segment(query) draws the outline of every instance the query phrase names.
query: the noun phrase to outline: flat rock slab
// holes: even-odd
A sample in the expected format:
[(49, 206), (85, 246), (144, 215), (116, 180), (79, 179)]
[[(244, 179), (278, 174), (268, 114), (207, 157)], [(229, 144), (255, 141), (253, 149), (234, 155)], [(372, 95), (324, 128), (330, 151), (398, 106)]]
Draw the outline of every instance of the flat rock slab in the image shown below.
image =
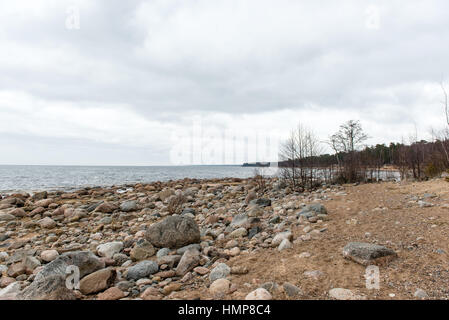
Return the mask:
[(348, 259), (352, 260), (358, 263), (366, 266), (371, 265), (382, 265), (387, 263), (397, 257), (397, 254), (391, 249), (379, 245), (367, 243), (355, 242), (351, 242), (346, 245), (343, 250), (343, 256)]

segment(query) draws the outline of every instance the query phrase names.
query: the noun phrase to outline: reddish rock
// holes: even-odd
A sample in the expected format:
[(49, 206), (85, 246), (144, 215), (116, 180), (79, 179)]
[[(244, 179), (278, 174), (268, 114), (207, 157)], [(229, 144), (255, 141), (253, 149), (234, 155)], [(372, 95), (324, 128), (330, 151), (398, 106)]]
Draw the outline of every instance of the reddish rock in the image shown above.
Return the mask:
[(21, 208), (17, 208), (12, 210), (8, 213), (16, 217), (24, 217), (26, 216), (26, 212), (22, 209)]
[(162, 298), (161, 294), (160, 293), (156, 288), (150, 287), (149, 287), (142, 293), (140, 297), (144, 300), (161, 300)]
[(114, 282), (116, 275), (115, 270), (111, 269), (102, 269), (86, 276), (80, 282), (80, 291), (86, 295), (99, 292), (106, 289)]
[(162, 291), (164, 295), (168, 295), (173, 292), (181, 289), (181, 284), (177, 283), (171, 283), (163, 288)]
[(117, 206), (107, 202), (105, 202), (101, 204), (95, 209), (96, 212), (107, 213), (113, 213), (116, 209), (117, 211)]
[(97, 296), (97, 300), (118, 300), (126, 296), (125, 295), (119, 288), (116, 287), (112, 287), (101, 293)]
[(38, 207), (36, 208), (30, 212), (30, 216), (33, 216), (44, 213), (46, 210), (46, 209), (42, 207)]

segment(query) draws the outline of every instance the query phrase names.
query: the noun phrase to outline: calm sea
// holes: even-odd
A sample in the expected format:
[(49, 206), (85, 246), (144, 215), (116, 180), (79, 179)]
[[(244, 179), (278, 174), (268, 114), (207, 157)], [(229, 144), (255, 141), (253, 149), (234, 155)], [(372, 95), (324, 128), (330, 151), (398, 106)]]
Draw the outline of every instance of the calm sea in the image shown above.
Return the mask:
[(68, 190), (91, 186), (102, 186), (121, 185), (132, 183), (174, 180), (186, 178), (223, 178), (227, 177), (246, 178), (254, 175), (254, 168), (237, 166), (153, 166), (149, 167), (101, 166), (10, 166), (0, 165), (0, 192), (23, 191), (54, 190)]

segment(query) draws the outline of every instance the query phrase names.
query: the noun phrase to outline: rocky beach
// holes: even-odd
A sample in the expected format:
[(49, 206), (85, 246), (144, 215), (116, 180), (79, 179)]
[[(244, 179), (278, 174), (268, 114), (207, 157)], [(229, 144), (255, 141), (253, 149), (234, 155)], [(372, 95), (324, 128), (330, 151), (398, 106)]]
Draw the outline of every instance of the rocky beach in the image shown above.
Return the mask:
[[(366, 184), (325, 185), (314, 191), (301, 193), (293, 192), (276, 179), (266, 179), (263, 190), (259, 181), (253, 178), (243, 179), (230, 178), (202, 180), (193, 179), (109, 187), (86, 188), (70, 193), (62, 191), (12, 194), (0, 196), (0, 300), (86, 300), (239, 299), (256, 300), (287, 299), (449, 299), (448, 243), (449, 203), (448, 182), (441, 178), (422, 182), (386, 182)], [(378, 266), (379, 288), (368, 288), (366, 275), (368, 266)], [(71, 288), (68, 279), (75, 279)]]

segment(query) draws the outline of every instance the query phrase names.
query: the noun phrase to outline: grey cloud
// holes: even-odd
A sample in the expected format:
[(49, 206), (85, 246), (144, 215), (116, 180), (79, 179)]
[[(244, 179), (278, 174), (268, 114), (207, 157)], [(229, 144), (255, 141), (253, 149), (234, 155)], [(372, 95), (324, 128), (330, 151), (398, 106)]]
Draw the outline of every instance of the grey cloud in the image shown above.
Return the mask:
[[(69, 103), (85, 110), (99, 104), (115, 106), (120, 105), (146, 120), (169, 124), (173, 127), (189, 124), (187, 118), (196, 113), (204, 115), (223, 113), (238, 118), (244, 113), (277, 112), (281, 110), (322, 110), (322, 116), (309, 120), (316, 124), (331, 110), (355, 114), (364, 120), (407, 128), (414, 121), (422, 122), (423, 135), (433, 118), (415, 119), (423, 105), (438, 111), (438, 83), (449, 70), (449, 48), (446, 44), (449, 34), (449, 23), (446, 18), (449, 4), (444, 0), (420, 1), (375, 1), (379, 12), (379, 29), (366, 28), (366, 10), (371, 1), (325, 1), (318, 3), (304, 3), (288, 1), (198, 1), (193, 3), (167, 0), (139, 1), (41, 1), (34, 5), (42, 11), (29, 9), (25, 0), (2, 5), (4, 14), (0, 28), (0, 46), (7, 49), (0, 53), (0, 86), (2, 91), (23, 93), (50, 104)], [(69, 5), (79, 5), (81, 26), (80, 30), (65, 29), (66, 10)], [(158, 156), (148, 156), (156, 162), (162, 161), (167, 150), (160, 151), (161, 133), (149, 137), (148, 145), (158, 151)], [(120, 149), (128, 138), (116, 141), (116, 147), (124, 155), (126, 148)], [(171, 132), (167, 129), (165, 136), (167, 145)], [(430, 93), (422, 88), (434, 84)], [(379, 140), (392, 139), (385, 133)], [(85, 141), (95, 141), (88, 134)], [(22, 153), (11, 148), (11, 153)], [(39, 139), (28, 135), (27, 139)], [(81, 161), (78, 155), (74, 161)]]

